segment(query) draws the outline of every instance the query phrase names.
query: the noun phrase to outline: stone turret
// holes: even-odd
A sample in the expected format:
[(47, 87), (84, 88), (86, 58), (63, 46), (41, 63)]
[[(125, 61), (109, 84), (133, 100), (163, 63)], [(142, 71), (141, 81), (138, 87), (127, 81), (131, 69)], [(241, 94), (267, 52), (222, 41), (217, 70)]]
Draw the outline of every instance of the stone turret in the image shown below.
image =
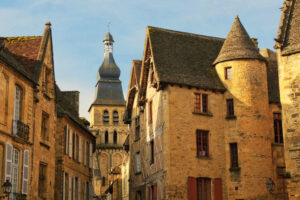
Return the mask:
[[(237, 195), (234, 188), (238, 188), (239, 194), (252, 194), (251, 199), (262, 199), (267, 197), (268, 193), (265, 187), (265, 183), (268, 177), (273, 179), (272, 168), (272, 159), (271, 140), (272, 136), (269, 131), (271, 122), (268, 115), (269, 111), (269, 107), (266, 64), (265, 60), (259, 53), (258, 49), (253, 42), (245, 29), (237, 16), (217, 58), (214, 63), (217, 72), (220, 78), (227, 90), (225, 93), (224, 108), (226, 108), (226, 100), (232, 99), (234, 107), (234, 118), (228, 119), (224, 126), (225, 142), (228, 147), (230, 143), (236, 143), (237, 145), (239, 168), (231, 169), (230, 158), (226, 158), (226, 168), (230, 169), (231, 176), (239, 177), (237, 182), (232, 180), (228, 184), (228, 193)], [(251, 177), (247, 175), (251, 171)], [(254, 191), (248, 191), (250, 187)], [(223, 116), (226, 117), (226, 111)], [(245, 197), (239, 196), (243, 199)]]

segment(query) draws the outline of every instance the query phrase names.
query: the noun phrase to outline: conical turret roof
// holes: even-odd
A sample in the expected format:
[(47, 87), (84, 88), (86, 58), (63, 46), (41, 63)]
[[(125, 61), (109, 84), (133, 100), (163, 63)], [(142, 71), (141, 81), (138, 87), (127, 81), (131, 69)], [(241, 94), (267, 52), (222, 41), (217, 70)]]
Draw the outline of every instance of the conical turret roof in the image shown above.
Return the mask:
[(110, 32), (107, 32), (103, 40), (103, 42), (108, 41), (114, 42), (112, 35), (111, 36)]
[(257, 48), (252, 41), (244, 27), (241, 23), (239, 17), (237, 16), (230, 31), (229, 32), (225, 41), (217, 58), (214, 63), (214, 65), (221, 62), (238, 59), (254, 59), (265, 60), (259, 53), (258, 49)]

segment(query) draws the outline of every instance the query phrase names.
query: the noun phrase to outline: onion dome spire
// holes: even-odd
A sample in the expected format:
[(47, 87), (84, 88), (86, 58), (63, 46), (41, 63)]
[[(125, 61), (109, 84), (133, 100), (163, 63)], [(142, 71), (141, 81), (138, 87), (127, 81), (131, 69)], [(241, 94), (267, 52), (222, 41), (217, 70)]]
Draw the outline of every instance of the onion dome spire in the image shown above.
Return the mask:
[(241, 22), (238, 16), (236, 16), (235, 20), (231, 29), (229, 32), (225, 41), (218, 56), (214, 62), (214, 65), (221, 62), (238, 59), (254, 59), (265, 60), (259, 53), (259, 52), (257, 48), (254, 44)]
[(110, 32), (107, 32), (103, 40), (104, 46), (104, 58), (102, 63), (99, 69), (97, 77), (98, 81), (101, 80), (119, 80), (120, 72), (120, 70), (118, 66), (117, 66), (113, 57), (113, 45), (114, 41), (112, 35), (111, 36)]

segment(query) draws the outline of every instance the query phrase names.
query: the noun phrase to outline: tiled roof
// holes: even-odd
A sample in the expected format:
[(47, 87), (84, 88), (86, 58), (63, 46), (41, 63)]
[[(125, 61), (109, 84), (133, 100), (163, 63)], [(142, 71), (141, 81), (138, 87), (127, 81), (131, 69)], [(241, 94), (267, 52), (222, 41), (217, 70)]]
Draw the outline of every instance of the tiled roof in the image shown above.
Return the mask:
[(215, 64), (226, 61), (237, 59), (255, 59), (264, 60), (264, 59), (259, 53), (257, 48), (252, 41), (244, 27), (241, 23), (238, 16), (237, 16), (230, 31), (229, 32), (220, 52), (217, 58), (214, 63)]
[(35, 73), (34, 72), (35, 67), (38, 63), (38, 57), (39, 51), (41, 46), (42, 36), (23, 36), (21, 37), (6, 37), (7, 42), (6, 42), (5, 46), (11, 54), (24, 68), (24, 70), (31, 74)]
[(285, 0), (282, 10), (282, 15), (277, 37), (275, 40), (276, 41), (275, 48), (281, 48), (283, 56), (284, 55), (299, 52), (300, 52), (300, 28), (299, 30), (300, 24), (300, 0)]
[(220, 90), (225, 91), (225, 89), (220, 80), (212, 64), (216, 58), (223, 44), (224, 40), (225, 39), (175, 31), (152, 27), (148, 27), (148, 32), (150, 40), (150, 45), (152, 50), (152, 54), (159, 82), (164, 83), (179, 84), (208, 89)]

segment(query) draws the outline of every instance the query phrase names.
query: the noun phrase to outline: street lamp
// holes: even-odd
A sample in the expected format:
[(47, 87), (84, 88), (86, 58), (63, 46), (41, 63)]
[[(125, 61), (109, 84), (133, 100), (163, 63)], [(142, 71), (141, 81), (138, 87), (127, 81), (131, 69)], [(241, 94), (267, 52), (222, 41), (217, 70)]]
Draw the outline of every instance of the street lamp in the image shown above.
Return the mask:
[(3, 191), (5, 195), (0, 196), (0, 199), (8, 197), (11, 192), (12, 188), (12, 184), (8, 181), (10, 180), (6, 180), (2, 186), (3, 187)]
[(266, 182), (266, 186), (269, 193), (272, 193), (274, 190), (275, 183), (274, 182), (271, 178), (268, 178)]

